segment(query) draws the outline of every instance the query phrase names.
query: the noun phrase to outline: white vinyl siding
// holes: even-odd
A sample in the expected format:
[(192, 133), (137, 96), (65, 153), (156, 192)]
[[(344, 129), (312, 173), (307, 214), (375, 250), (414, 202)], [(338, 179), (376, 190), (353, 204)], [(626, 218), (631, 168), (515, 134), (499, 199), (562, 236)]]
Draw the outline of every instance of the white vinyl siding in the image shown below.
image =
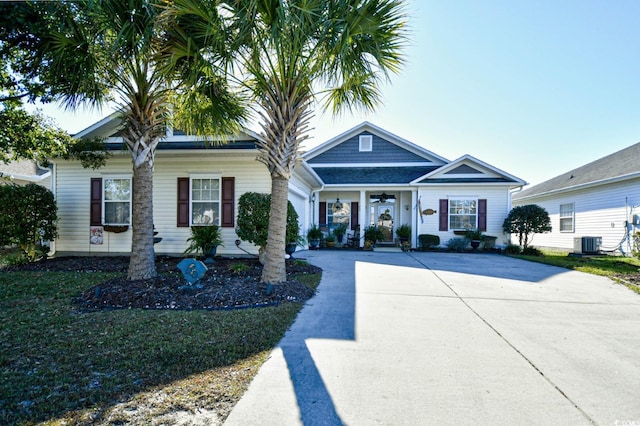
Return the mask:
[(566, 204), (561, 204), (559, 210), (559, 228), (560, 232), (574, 232), (574, 203), (568, 203)]
[[(549, 214), (553, 227), (552, 232), (534, 235), (534, 246), (545, 247), (573, 251), (575, 238), (586, 236), (602, 237), (602, 248), (613, 249), (622, 241), (625, 235), (625, 222), (630, 220), (633, 214), (640, 214), (640, 209), (633, 206), (640, 206), (640, 179), (633, 179), (628, 181), (596, 186), (576, 191), (570, 191), (552, 196), (539, 197), (522, 200), (514, 200), (513, 205), (536, 204), (546, 209)], [(560, 205), (574, 203), (574, 232), (561, 232), (559, 227), (560, 215)], [(628, 251), (625, 240), (623, 248)], [(631, 233), (640, 229), (632, 228)]]
[[(511, 208), (509, 201), (509, 191), (507, 187), (493, 186), (479, 186), (475, 187), (455, 186), (443, 186), (439, 187), (426, 187), (420, 188), (417, 195), (421, 198), (420, 207), (423, 211), (429, 209), (439, 211), (438, 201), (442, 199), (483, 199), (487, 199), (486, 228), (484, 234), (497, 237), (496, 245), (503, 246), (508, 243), (506, 236), (503, 231), (502, 225)], [(432, 234), (440, 237), (441, 245), (445, 246), (449, 239), (459, 237), (454, 234), (453, 229), (446, 231), (439, 231), (438, 212), (431, 215), (422, 214), (422, 218), (418, 213), (417, 219), (417, 230), (416, 235), (423, 234)]]

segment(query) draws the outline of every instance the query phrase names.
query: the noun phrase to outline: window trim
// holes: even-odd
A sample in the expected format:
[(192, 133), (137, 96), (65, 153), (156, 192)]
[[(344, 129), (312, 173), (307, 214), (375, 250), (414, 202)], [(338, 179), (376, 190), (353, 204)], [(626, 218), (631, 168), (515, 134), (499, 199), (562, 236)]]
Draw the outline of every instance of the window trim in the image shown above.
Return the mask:
[[(222, 216), (222, 175), (219, 173), (210, 173), (206, 174), (191, 174), (189, 177), (189, 213), (188, 220), (189, 226), (199, 226), (214, 225), (221, 226)], [(200, 202), (204, 200), (194, 200), (193, 193), (193, 181), (196, 180), (205, 180), (204, 179), (219, 180), (218, 189), (218, 200), (208, 200), (208, 202), (217, 203), (218, 205), (218, 213), (217, 221), (206, 224), (204, 223), (193, 223), (193, 206), (194, 202)]]
[[(326, 201), (326, 213), (325, 222), (328, 228), (331, 230), (335, 227), (337, 223), (334, 219), (333, 205), (336, 203), (331, 201)], [(345, 216), (347, 219), (346, 223), (347, 229), (351, 229), (352, 203), (350, 200), (340, 200), (341, 204), (344, 206), (348, 206), (349, 213)], [(331, 217), (331, 223), (330, 219)]]
[[(575, 233), (575, 201), (570, 203), (563, 203), (559, 205), (559, 209), (558, 213), (559, 217), (559, 228), (558, 228), (561, 233)], [(563, 219), (570, 219), (571, 226), (571, 230), (563, 229), (562, 228)], [(563, 217), (562, 206), (571, 206), (570, 215), (566, 213)]]
[[(130, 226), (132, 219), (132, 206), (133, 184), (133, 180), (131, 175), (102, 175), (101, 196), (101, 221), (103, 225), (122, 226)], [(123, 200), (116, 200), (110, 201), (106, 199), (106, 183), (111, 180), (129, 180), (129, 197), (128, 201), (129, 207), (128, 218), (128, 222), (106, 222), (106, 204), (114, 202), (126, 202)]]
[(479, 198), (475, 197), (463, 196), (456, 196), (447, 198), (447, 219), (448, 229), (451, 231), (455, 231), (464, 230), (468, 228), (463, 228), (453, 227), (451, 222), (452, 216), (471, 216), (471, 214), (451, 214), (451, 201), (475, 201), (475, 223), (472, 229), (478, 229), (479, 223), (479, 214), (480, 216), (479, 207)]
[(359, 138), (359, 152), (372, 152), (373, 148), (373, 135), (360, 135)]

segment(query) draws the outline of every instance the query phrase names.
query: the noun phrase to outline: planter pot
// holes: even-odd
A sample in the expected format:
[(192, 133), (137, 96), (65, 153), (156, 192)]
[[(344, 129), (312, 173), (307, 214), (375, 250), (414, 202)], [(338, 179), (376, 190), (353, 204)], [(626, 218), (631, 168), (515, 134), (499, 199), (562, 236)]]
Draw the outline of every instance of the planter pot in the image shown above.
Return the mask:
[(118, 233), (122, 233), (127, 231), (129, 227), (128, 225), (104, 225), (102, 229), (106, 232)]
[(326, 241), (326, 246), (329, 247), (334, 247), (335, 245), (335, 241)]
[(204, 261), (205, 264), (213, 264), (215, 263), (214, 258), (217, 252), (217, 246), (213, 246), (212, 248), (208, 250), (205, 254), (206, 258)]
[(470, 242), (472, 249), (476, 250), (480, 245), (480, 240), (471, 240)]
[(287, 243), (285, 247), (285, 252), (292, 258), (293, 253), (295, 253), (297, 247), (297, 243)]
[(309, 249), (312, 250), (317, 250), (319, 249), (320, 241), (319, 239), (310, 239), (309, 242)]

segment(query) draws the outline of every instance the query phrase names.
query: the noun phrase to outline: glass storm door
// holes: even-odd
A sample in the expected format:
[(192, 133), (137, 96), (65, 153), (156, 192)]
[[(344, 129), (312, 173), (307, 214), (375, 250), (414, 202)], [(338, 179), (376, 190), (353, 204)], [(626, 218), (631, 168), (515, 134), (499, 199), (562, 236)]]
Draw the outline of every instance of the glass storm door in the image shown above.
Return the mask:
[(387, 204), (379, 204), (377, 207), (377, 227), (381, 230), (384, 237), (382, 243), (394, 243), (394, 210), (395, 206)]

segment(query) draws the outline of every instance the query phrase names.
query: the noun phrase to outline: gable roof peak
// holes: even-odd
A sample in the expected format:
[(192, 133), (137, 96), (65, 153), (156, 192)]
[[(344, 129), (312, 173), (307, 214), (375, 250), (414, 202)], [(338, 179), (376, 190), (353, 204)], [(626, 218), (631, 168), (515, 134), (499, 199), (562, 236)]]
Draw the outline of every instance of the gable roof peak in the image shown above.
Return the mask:
[(368, 132), (396, 145), (425, 158), (430, 158), (436, 161), (445, 164), (449, 163), (449, 160), (435, 153), (375, 125), (367, 121), (364, 121), (359, 124), (346, 131), (311, 149), (304, 154), (304, 158), (308, 160), (313, 158), (357, 135), (364, 132)]

